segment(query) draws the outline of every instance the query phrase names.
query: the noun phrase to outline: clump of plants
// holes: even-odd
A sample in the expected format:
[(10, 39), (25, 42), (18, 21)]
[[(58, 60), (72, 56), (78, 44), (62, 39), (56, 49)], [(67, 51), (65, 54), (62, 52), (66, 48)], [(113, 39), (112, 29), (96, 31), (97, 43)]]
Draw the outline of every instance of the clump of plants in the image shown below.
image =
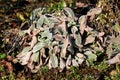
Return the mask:
[(33, 12), (33, 13), (30, 18), (33, 22), (29, 28), (29, 29), (20, 31), (20, 36), (22, 36), (21, 45), (23, 48), (23, 49), (16, 57), (16, 59), (14, 59), (14, 62), (18, 62), (22, 64), (20, 65), (26, 65), (31, 71), (31, 72), (35, 73), (41, 69), (43, 65), (44, 66), (48, 66), (49, 69), (56, 68), (60, 68), (60, 71), (63, 71), (65, 69), (70, 69), (71, 66), (78, 67), (84, 63), (88, 66), (93, 64), (92, 63), (95, 61), (97, 61), (97, 59), (98, 55), (95, 53), (100, 52), (104, 52), (104, 47), (106, 40), (104, 37), (105, 33), (104, 32), (100, 32), (96, 30), (87, 24), (87, 21), (93, 19), (102, 12), (101, 8), (92, 8), (92, 9), (88, 11), (86, 15), (81, 15), (80, 17), (76, 17), (74, 13), (71, 8), (65, 7), (67, 8), (63, 8), (61, 12), (61, 15), (58, 15), (54, 13), (50, 14), (48, 13), (46, 14), (42, 8), (35, 9)]

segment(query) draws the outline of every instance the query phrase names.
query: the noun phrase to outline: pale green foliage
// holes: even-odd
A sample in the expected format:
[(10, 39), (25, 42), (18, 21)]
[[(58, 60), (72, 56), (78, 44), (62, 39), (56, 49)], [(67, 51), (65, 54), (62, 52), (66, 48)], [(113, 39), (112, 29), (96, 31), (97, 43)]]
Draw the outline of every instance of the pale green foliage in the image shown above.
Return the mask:
[[(25, 46), (20, 54), (18, 54), (16, 59), (23, 65), (27, 65), (30, 68), (31, 72), (35, 73), (42, 67), (40, 66), (46, 65), (50, 68), (48, 69), (60, 67), (61, 68), (60, 72), (61, 71), (66, 67), (68, 69), (72, 66), (77, 67), (81, 65), (85, 60), (89, 66), (90, 65), (92, 64), (90, 63), (97, 60), (97, 55), (95, 54), (96, 50), (88, 46), (94, 43), (95, 43), (95, 38), (101, 39), (96, 42), (97, 48), (102, 47), (99, 45), (99, 41), (101, 40), (102, 42), (102, 38), (104, 35), (105, 34), (98, 36), (97, 37), (98, 33), (102, 33), (97, 31), (87, 25), (87, 17), (90, 16), (97, 14), (98, 14), (102, 11), (98, 11), (94, 13), (97, 9), (100, 10), (102, 9), (95, 8), (88, 12), (89, 14), (81, 16), (80, 18), (76, 17), (74, 13), (70, 8), (66, 7), (67, 8), (63, 8), (62, 13), (61, 15), (51, 14), (43, 14), (43, 9), (41, 8), (35, 9), (30, 19), (34, 20), (29, 29), (25, 31), (26, 32), (22, 34), (24, 43), (29, 44)], [(28, 37), (24, 34), (28, 34), (29, 35), (28, 38), (32, 39), (29, 41), (28, 42), (26, 37), (25, 39), (25, 36)], [(88, 32), (87, 33), (84, 37), (84, 32)], [(89, 47), (84, 48), (84, 45)], [(24, 32), (24, 31), (21, 31), (21, 33)], [(91, 33), (93, 34), (88, 34)], [(90, 48), (89, 50), (87, 49)]]

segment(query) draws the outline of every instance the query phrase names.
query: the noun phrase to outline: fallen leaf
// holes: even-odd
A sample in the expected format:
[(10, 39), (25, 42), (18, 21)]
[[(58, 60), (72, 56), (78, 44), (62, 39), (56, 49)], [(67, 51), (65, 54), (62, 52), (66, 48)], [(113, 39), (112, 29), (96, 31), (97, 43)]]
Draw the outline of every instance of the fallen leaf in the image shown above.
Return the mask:
[(7, 60), (5, 64), (10, 72), (13, 72), (13, 67), (11, 63), (12, 62), (7, 62)]
[(60, 56), (60, 70), (61, 68), (60, 72), (62, 72), (65, 67), (65, 62)]
[(71, 11), (73, 10), (67, 7), (66, 8), (65, 6), (64, 11), (66, 11), (68, 17), (71, 17), (69, 18), (74, 19), (75, 17), (75, 15), (73, 11)]
[(78, 63), (75, 59), (72, 59), (72, 64), (74, 67), (78, 67), (79, 66)]
[(45, 48), (41, 48), (43, 49), (40, 49), (40, 53), (43, 58), (46, 58), (47, 57), (45, 53)]
[(87, 17), (88, 16), (84, 15), (80, 17), (79, 20), (80, 28), (79, 29), (81, 34), (83, 34), (85, 29), (87, 25), (86, 26), (87, 22)]
[(51, 61), (49, 62), (53, 62), (51, 64), (53, 68), (59, 67), (58, 66), (58, 59), (56, 55), (54, 54), (53, 53), (50, 57), (50, 59)]
[(106, 63), (110, 65), (113, 64), (120, 63), (120, 53), (119, 53), (111, 59), (107, 60)]
[[(26, 65), (28, 62), (32, 53), (32, 51), (29, 51), (29, 52), (24, 55), (24, 56), (20, 58), (20, 61), (21, 65)], [(16, 57), (19, 59), (19, 56)]]
[(84, 44), (86, 45), (90, 43), (93, 43), (95, 40), (95, 36), (89, 35), (86, 39)]
[(98, 35), (99, 37), (104, 36), (105, 32), (102, 32), (98, 33)]
[(44, 15), (41, 15), (39, 19), (37, 21), (37, 28), (38, 30), (41, 26), (42, 28), (42, 26), (44, 22)]
[(62, 58), (65, 58), (66, 56), (66, 51), (67, 53), (66, 49), (67, 50), (68, 43), (69, 45), (69, 40), (68, 36), (64, 39), (63, 44), (60, 55), (61, 55)]
[(112, 37), (109, 41), (110, 43), (115, 44), (120, 44), (120, 36), (117, 37), (113, 38)]
[(37, 38), (38, 37), (34, 36), (33, 35), (32, 40), (30, 44), (30, 48), (32, 49), (37, 42)]
[(60, 34), (55, 34), (54, 36), (53, 34), (53, 39), (55, 39), (57, 41), (63, 41), (63, 36)]
[(34, 54), (32, 54), (30, 58), (28, 63), (27, 64), (28, 68), (32, 70), (34, 67), (35, 66), (33, 62), (34, 62)]
[(58, 46), (55, 46), (53, 49), (53, 54), (55, 54), (55, 55), (60, 52), (60, 50)]
[(100, 14), (102, 11), (102, 9), (97, 7), (97, 8), (90, 9), (87, 13), (87, 16), (92, 16), (93, 15)]
[(87, 32), (90, 32), (94, 29), (88, 26), (85, 28), (86, 33)]
[(70, 69), (70, 67), (72, 60), (71, 55), (69, 55), (66, 62), (66, 68), (69, 69)]

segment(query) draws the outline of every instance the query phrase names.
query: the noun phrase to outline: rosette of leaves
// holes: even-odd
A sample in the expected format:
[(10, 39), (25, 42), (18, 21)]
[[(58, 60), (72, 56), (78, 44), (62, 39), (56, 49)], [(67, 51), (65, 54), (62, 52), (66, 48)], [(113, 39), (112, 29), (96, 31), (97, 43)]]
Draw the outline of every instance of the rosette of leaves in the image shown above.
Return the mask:
[[(99, 32), (95, 30), (87, 25), (88, 16), (99, 14), (102, 11), (98, 11), (96, 12), (97, 9), (96, 8), (89, 11), (87, 15), (83, 15), (79, 18), (76, 17), (74, 13), (71, 8), (65, 7), (67, 8), (63, 8), (61, 15), (47, 14), (43, 14), (41, 10), (41, 8), (35, 10), (31, 16), (32, 19), (32, 16), (34, 20), (28, 30), (20, 31), (20, 35), (21, 33), (23, 38), (21, 42), (22, 43), (23, 49), (16, 57), (18, 57), (15, 59), (23, 65), (27, 65), (32, 72), (34, 73), (38, 71), (43, 66), (48, 66), (49, 68), (50, 69), (59, 67), (61, 72), (64, 68), (69, 69), (71, 65), (72, 66), (78, 67), (79, 66), (85, 61), (86, 61), (88, 65), (92, 62), (97, 60), (97, 55), (94, 53), (98, 50), (103, 49), (101, 44), (99, 43), (104, 43), (103, 36), (104, 36), (104, 32)], [(88, 46), (89, 47), (84, 47), (84, 46)], [(100, 8), (97, 10), (101, 10)], [(95, 46), (93, 45), (96, 44)], [(96, 42), (95, 40), (96, 38)]]

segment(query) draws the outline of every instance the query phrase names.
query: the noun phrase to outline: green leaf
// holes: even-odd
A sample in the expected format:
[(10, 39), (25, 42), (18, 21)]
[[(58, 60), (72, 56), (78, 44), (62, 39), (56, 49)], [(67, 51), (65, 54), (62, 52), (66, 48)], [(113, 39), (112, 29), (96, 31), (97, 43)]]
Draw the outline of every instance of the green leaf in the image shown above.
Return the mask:
[(49, 19), (45, 16), (44, 17), (44, 24), (48, 25), (50, 27), (51, 24)]
[(39, 51), (38, 51), (34, 53), (33, 52), (34, 57), (33, 61), (36, 62), (37, 62), (37, 61), (39, 57)]
[(82, 42), (82, 39), (80, 34), (75, 34), (76, 38), (75, 40), (75, 44), (78, 46), (80, 46)]
[(96, 55), (91, 52), (93, 51), (87, 51), (84, 53), (87, 57), (87, 60), (90, 62), (96, 61), (97, 57)]
[(38, 19), (37, 23), (37, 27), (38, 29), (43, 25), (44, 21), (44, 15), (40, 15), (42, 16)]
[(74, 19), (75, 17), (75, 15), (73, 11), (71, 11), (73, 10), (67, 7), (65, 8), (64, 9), (68, 15), (70, 17)]
[(117, 21), (113, 27), (112, 27), (114, 31), (118, 32), (119, 34), (120, 32), (120, 26), (118, 22)]
[(26, 53), (30, 51), (30, 46), (26, 47), (22, 50), (21, 54), (22, 53)]
[(2, 59), (6, 58), (7, 55), (4, 53), (0, 53), (0, 59)]
[(30, 20), (34, 20), (36, 16), (37, 15), (41, 15), (43, 11), (45, 8), (40, 8), (42, 7), (35, 9), (30, 17)]
[(46, 31), (40, 33), (41, 37), (41, 39), (45, 39), (43, 38), (48, 39), (50, 39), (48, 40), (52, 39), (52, 33), (50, 33), (49, 29), (44, 30)]
[(52, 62), (52, 67), (54, 68), (58, 67), (58, 59), (56, 55), (52, 54), (50, 57), (50, 59)]
[(33, 53), (37, 52), (39, 50), (45, 46), (45, 43), (39, 42), (33, 47)]

